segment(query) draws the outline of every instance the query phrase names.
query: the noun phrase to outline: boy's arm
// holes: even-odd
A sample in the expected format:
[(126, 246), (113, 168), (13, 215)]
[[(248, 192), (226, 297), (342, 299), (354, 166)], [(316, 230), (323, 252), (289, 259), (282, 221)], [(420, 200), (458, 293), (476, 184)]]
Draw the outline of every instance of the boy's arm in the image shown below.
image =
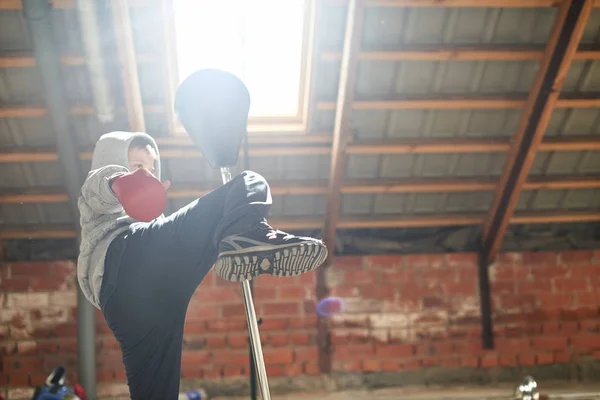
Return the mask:
[(87, 178), (82, 187), (81, 194), (86, 203), (95, 213), (102, 214), (112, 214), (120, 211), (122, 207), (117, 197), (113, 192), (110, 185), (112, 180), (118, 176), (129, 172), (127, 168), (116, 165), (110, 165), (94, 170), (90, 171)]

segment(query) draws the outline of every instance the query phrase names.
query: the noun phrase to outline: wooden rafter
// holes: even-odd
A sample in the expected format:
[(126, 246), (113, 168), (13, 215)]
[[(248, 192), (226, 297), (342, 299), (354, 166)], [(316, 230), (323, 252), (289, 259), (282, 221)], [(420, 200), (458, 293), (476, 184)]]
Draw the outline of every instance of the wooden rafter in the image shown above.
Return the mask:
[[(409, 216), (388, 215), (381, 217), (346, 217), (339, 220), (338, 228), (345, 229), (394, 228), (440, 227), (453, 226), (473, 226), (482, 224), (487, 216), (480, 214), (429, 214), (431, 215)], [(580, 223), (600, 222), (600, 212), (586, 211), (560, 212), (553, 212), (541, 212), (517, 213), (509, 221), (513, 224)], [(32, 225), (30, 226), (4, 226), (0, 231), (0, 239), (39, 239), (62, 238), (75, 238), (75, 229), (68, 225), (49, 225), (42, 226)], [(324, 220), (320, 217), (301, 217), (299, 218), (286, 218), (269, 220), (275, 225), (284, 230), (313, 230), (321, 228)]]
[[(526, 8), (555, 7), (560, 5), (564, 0), (366, 0), (366, 6), (371, 7), (473, 7)], [(0, 0), (0, 10), (17, 10), (22, 9), (21, 0)], [(73, 8), (76, 0), (52, 0), (53, 8)], [(128, 0), (128, 4), (132, 7), (137, 7), (150, 6), (156, 4), (151, 0)], [(329, 5), (347, 5), (350, 0), (329, 0)], [(600, 0), (595, 0), (593, 6), (600, 7)]]
[[(346, 154), (361, 155), (423, 154), (474, 153), (500, 153), (507, 152), (511, 148), (509, 140), (505, 138), (496, 139), (455, 139), (451, 140), (441, 139), (429, 140), (425, 139), (413, 140), (361, 140), (346, 144)], [(282, 146), (264, 144), (249, 147), (249, 154), (255, 157), (278, 156), (327, 155), (332, 152), (332, 147), (324, 140), (322, 144), (299, 143)], [(547, 138), (538, 146), (538, 151), (589, 151), (600, 150), (600, 137), (588, 136)], [(58, 160), (58, 156), (54, 149), (44, 148), (8, 148), (0, 151), (0, 163), (31, 162), (54, 162)], [(202, 158), (201, 152), (190, 145), (175, 147), (164, 147), (161, 151), (161, 157), (165, 159)], [(91, 160), (92, 152), (88, 151), (80, 153), (80, 160)]]
[(561, 7), (550, 36), (544, 58), (521, 117), (517, 131), (513, 137), (510, 151), (483, 231), (482, 250), (488, 263), (492, 261), (499, 250), (511, 217), (516, 207), (520, 192), (527, 177), (555, 106), (559, 103), (558, 97), (591, 12), (592, 0), (576, 0), (565, 4)]
[[(340, 190), (342, 194), (370, 194), (403, 193), (466, 192), (491, 191), (497, 187), (497, 180), (488, 178), (447, 178), (445, 179), (356, 179), (346, 180)], [(587, 176), (553, 177), (543, 176), (532, 178), (523, 185), (523, 190), (542, 190), (585, 189), (600, 188), (600, 176)], [(37, 189), (31, 190), (6, 190), (0, 197), (0, 204), (21, 204), (60, 203), (68, 201), (68, 196), (57, 187), (44, 190)], [(328, 186), (326, 180), (308, 181), (274, 181), (270, 183), (272, 194), (277, 195), (327, 195)], [(207, 185), (189, 185), (174, 183), (167, 196), (172, 199), (187, 199), (204, 196), (219, 184)]]
[[(350, 126), (351, 103), (354, 95), (355, 80), (358, 61), (356, 57), (359, 51), (364, 21), (364, 0), (350, 0), (347, 14), (339, 83), (331, 151), (331, 165), (326, 198), (325, 217), (323, 228), (323, 238), (329, 249), (329, 256), (325, 266), (318, 269), (317, 274), (316, 294), (318, 299), (326, 298), (328, 292), (326, 274), (326, 268), (330, 265), (335, 253), (335, 243), (341, 200), (341, 190), (345, 166), (346, 148), (351, 137)], [(321, 373), (327, 373), (331, 371), (332, 364), (328, 324), (327, 318), (319, 318), (318, 329), (319, 365)]]
[(115, 33), (115, 38), (121, 73), (124, 98), (129, 124), (130, 130), (145, 132), (145, 128), (144, 111), (138, 74), (135, 49), (129, 12), (129, 6), (126, 0), (111, 0), (111, 7), (113, 19), (113, 26)]

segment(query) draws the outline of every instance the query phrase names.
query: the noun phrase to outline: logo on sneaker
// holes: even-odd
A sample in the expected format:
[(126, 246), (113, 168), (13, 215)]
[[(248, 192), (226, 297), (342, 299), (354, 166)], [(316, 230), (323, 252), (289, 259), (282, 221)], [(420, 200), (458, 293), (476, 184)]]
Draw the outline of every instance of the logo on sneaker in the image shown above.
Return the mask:
[(260, 268), (264, 271), (267, 271), (271, 266), (271, 262), (267, 259), (266, 258), (262, 260), (260, 264)]

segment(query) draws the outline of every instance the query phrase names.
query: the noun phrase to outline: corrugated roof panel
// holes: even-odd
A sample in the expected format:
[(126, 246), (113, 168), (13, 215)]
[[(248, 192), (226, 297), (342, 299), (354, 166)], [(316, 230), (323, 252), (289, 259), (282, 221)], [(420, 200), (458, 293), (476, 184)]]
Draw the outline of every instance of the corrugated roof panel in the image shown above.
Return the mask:
[(575, 136), (586, 135), (600, 135), (600, 109), (596, 108), (582, 108), (580, 109), (555, 109), (550, 120), (545, 136), (567, 136), (571, 135)]
[(60, 168), (60, 164), (56, 162), (37, 162), (35, 163), (2, 163), (0, 170), (0, 187), (15, 188), (21, 188), (36, 187), (40, 186), (44, 187), (59, 186), (63, 184), (62, 174)]
[(569, 70), (563, 86), (563, 92), (568, 93), (581, 93), (598, 92), (600, 89), (600, 63), (596, 60), (574, 60)]
[(577, 189), (545, 190), (525, 190), (521, 193), (517, 207), (517, 211), (546, 210), (592, 210), (600, 208), (600, 190), (596, 189)]
[(52, 22), (55, 35), (55, 41), (61, 53), (72, 54), (83, 54), (83, 48), (80, 30), (79, 27), (78, 12), (76, 8), (54, 8), (52, 11)]
[(570, 175), (579, 173), (592, 174), (600, 173), (600, 152), (596, 151), (580, 152), (564, 152), (540, 152), (536, 154), (536, 158), (532, 167), (530, 175)]
[(581, 44), (587, 44), (585, 45), (595, 44), (599, 42), (599, 38), (598, 34), (600, 31), (600, 8), (593, 8), (587, 24), (582, 35)]
[(374, 196), (370, 194), (342, 194), (340, 202), (340, 215), (359, 215), (370, 214), (373, 206)]
[(420, 110), (396, 110), (390, 111), (382, 110), (354, 111), (352, 118), (352, 125), (356, 138), (363, 139), (385, 138), (400, 139), (465, 137), (473, 138), (498, 137), (509, 137), (513, 135), (517, 128), (521, 112), (520, 110)]
[(150, 64), (142, 64), (138, 63), (138, 75), (140, 83), (140, 88), (142, 99), (144, 104), (164, 104), (165, 100), (165, 93), (167, 89), (164, 74), (160, 66), (154, 63)]
[[(556, 13), (555, 8), (444, 8), (368, 7), (366, 13), (363, 44), (365, 48), (398, 47), (402, 45), (428, 45), (445, 43), (459, 44), (463, 45), (485, 43), (518, 45), (523, 44), (543, 44), (547, 41)], [(323, 41), (327, 49), (342, 49), (347, 7), (327, 7), (324, 25), (329, 28), (324, 32)]]
[(0, 118), (0, 146), (19, 146), (42, 147), (55, 146), (55, 136), (48, 116), (41, 117), (21, 118)]
[(300, 196), (290, 195), (280, 196), (280, 199), (274, 199), (274, 201), (282, 201), (281, 215), (284, 216), (294, 217), (307, 216), (305, 217), (319, 216), (324, 214), (325, 204), (325, 196), (321, 195), (304, 195)]
[(501, 174), (505, 159), (505, 153), (476, 153), (454, 154), (412, 154), (390, 155), (348, 155), (346, 165), (346, 177), (350, 179), (355, 178), (397, 178), (420, 177), (426, 178), (449, 177), (466, 177), (497, 176)]
[[(272, 161), (262, 169), (255, 169), (261, 174), (266, 171), (278, 170), (282, 171), (278, 174), (282, 178), (296, 180), (313, 180), (328, 179), (329, 175), (331, 161), (329, 156), (321, 155), (306, 155), (308, 156), (278, 157), (279, 163), (275, 165)], [(252, 159), (250, 165), (254, 170), (254, 159)], [(265, 157), (263, 157), (266, 163), (270, 160)]]
[(20, 51), (27, 50), (32, 48), (31, 40), (25, 19), (23, 17), (22, 11), (16, 10), (5, 10), (0, 12), (0, 47), (5, 51)]
[(36, 68), (0, 68), (0, 102), (10, 103), (41, 102), (45, 97), (42, 86), (42, 82)]

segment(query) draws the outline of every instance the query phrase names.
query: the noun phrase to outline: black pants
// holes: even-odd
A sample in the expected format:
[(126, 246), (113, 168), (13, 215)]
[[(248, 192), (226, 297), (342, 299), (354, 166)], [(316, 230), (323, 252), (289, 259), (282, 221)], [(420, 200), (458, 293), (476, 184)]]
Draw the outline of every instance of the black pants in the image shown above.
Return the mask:
[(101, 308), (110, 328), (121, 346), (130, 392), (132, 399), (177, 399), (179, 391), (183, 334), (186, 312), (191, 296), (215, 262), (217, 255), (216, 245), (221, 238), (233, 233), (242, 233), (258, 221), (267, 216), (272, 202), (270, 190), (264, 177), (252, 172), (244, 172), (231, 181), (166, 218), (148, 223), (133, 223), (129, 230), (112, 241), (106, 257), (104, 277), (100, 295)]

